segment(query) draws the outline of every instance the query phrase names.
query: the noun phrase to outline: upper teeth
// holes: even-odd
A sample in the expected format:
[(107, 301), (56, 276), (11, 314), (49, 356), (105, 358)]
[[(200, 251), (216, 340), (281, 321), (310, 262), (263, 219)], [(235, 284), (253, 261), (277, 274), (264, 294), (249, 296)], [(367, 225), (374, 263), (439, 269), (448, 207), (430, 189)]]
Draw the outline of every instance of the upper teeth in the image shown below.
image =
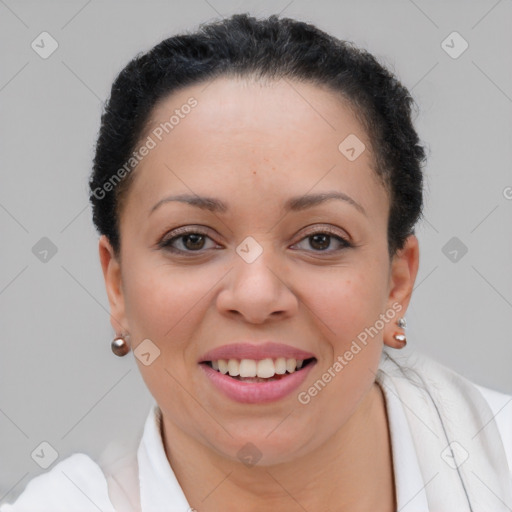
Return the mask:
[(225, 374), (229, 373), (230, 376), (270, 378), (277, 374), (284, 374), (287, 372), (292, 373), (302, 367), (304, 360), (297, 360), (293, 358), (288, 359), (280, 357), (275, 360), (269, 358), (261, 360), (243, 359), (242, 360), (232, 359), (226, 360), (222, 359), (211, 362), (213, 369)]

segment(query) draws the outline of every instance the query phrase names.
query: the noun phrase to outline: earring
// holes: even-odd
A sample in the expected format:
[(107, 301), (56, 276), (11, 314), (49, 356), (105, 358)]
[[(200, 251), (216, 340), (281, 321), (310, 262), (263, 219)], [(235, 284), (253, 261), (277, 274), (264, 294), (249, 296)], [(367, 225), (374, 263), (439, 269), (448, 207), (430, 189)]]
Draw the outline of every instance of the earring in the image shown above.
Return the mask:
[(130, 350), (128, 343), (125, 338), (129, 335), (122, 336), (117, 336), (113, 340), (111, 344), (111, 348), (113, 353), (118, 356), (121, 357), (125, 356)]
[[(403, 348), (406, 346), (407, 342), (405, 334), (400, 333), (396, 332), (393, 336), (396, 341), (400, 343), (400, 346), (396, 348)], [(405, 329), (407, 325), (406, 320), (404, 317), (400, 317), (396, 323), (400, 328)]]
[(406, 336), (404, 335), (399, 333), (395, 333), (393, 337), (397, 341), (401, 344), (401, 346), (397, 348), (404, 348), (407, 343)]

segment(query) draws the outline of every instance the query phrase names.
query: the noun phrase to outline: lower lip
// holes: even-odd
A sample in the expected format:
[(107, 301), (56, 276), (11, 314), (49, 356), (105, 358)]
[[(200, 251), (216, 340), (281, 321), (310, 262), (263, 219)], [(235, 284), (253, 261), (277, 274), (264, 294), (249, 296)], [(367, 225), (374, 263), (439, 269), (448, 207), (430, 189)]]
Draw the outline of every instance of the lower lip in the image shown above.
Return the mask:
[(285, 376), (275, 381), (255, 383), (240, 381), (217, 371), (205, 364), (200, 364), (200, 366), (212, 383), (222, 392), (230, 398), (238, 402), (247, 403), (264, 403), (276, 401), (283, 398), (295, 390), (303, 383), (312, 367), (316, 364), (316, 360), (301, 369)]

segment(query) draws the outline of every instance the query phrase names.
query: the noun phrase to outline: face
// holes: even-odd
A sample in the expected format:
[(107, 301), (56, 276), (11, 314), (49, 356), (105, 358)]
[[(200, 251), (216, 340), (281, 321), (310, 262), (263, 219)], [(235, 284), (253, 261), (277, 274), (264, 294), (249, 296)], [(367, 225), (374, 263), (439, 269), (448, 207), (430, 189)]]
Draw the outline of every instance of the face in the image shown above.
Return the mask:
[[(152, 147), (138, 165), (120, 217), (121, 257), (117, 262), (105, 237), (100, 238), (100, 252), (115, 331), (129, 332), (133, 351), (150, 354), (136, 359), (143, 378), (162, 411), (166, 430), (183, 435), (229, 459), (237, 460), (240, 448), (251, 442), (263, 455), (260, 464), (276, 464), (307, 454), (322, 445), (350, 419), (373, 385), (384, 341), (396, 331), (396, 320), (405, 313), (417, 269), (416, 238), (411, 236), (405, 251), (389, 261), (387, 239), (389, 197), (372, 169), (371, 142), (347, 104), (331, 92), (310, 84), (282, 81), (264, 84), (225, 78), (186, 88), (163, 100), (154, 110), (150, 126), (141, 141)], [(236, 377), (238, 370), (245, 375), (265, 375), (261, 380)], [(174, 113), (172, 128), (161, 129)], [(305, 361), (297, 371), (295, 360)], [(352, 144), (341, 144), (350, 135)]]

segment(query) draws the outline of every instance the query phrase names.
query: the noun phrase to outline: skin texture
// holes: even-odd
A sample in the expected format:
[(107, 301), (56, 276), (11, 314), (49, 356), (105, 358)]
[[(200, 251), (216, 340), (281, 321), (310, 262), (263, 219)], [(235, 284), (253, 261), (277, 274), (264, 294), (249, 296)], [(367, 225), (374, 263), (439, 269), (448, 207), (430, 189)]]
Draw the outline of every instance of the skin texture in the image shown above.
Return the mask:
[[(132, 349), (148, 338), (160, 349), (160, 356), (148, 367), (137, 360), (142, 376), (163, 412), (163, 436), (167, 456), (191, 506), (199, 511), (222, 510), (324, 511), (394, 510), (395, 504), (392, 460), (384, 397), (374, 379), (384, 343), (399, 349), (392, 335), (399, 330), (394, 321), (405, 314), (419, 266), (418, 240), (411, 234), (404, 249), (390, 261), (387, 247), (388, 195), (373, 170), (370, 140), (350, 108), (332, 92), (311, 84), (283, 80), (265, 83), (222, 77), (209, 83), (193, 85), (175, 93), (156, 106), (146, 136), (193, 95), (199, 104), (140, 162), (121, 214), (121, 256), (118, 262), (105, 236), (100, 237), (99, 250), (111, 311), (111, 323), (116, 332), (129, 332)], [(275, 403), (243, 405), (228, 398), (212, 386), (197, 363), (202, 354), (213, 348), (238, 341), (277, 341), (314, 353), (318, 361), (299, 390), (308, 390), (360, 334), (395, 304), (403, 308), (306, 406), (298, 402), (296, 391)], [(289, 197), (329, 191), (344, 192), (365, 209), (364, 214), (347, 201), (330, 200), (302, 211), (284, 213), (283, 206)], [(180, 202), (166, 202), (150, 213), (153, 206), (166, 196), (183, 193), (217, 198), (229, 205), (227, 211), (214, 213)], [(175, 239), (173, 246), (188, 253), (176, 254), (156, 245), (181, 225), (207, 229), (206, 239)], [(337, 148), (349, 134), (355, 134), (367, 149), (352, 163)], [(235, 250), (248, 235), (254, 238), (264, 251), (253, 263), (246, 263)], [(247, 443), (254, 444), (262, 455), (256, 466), (243, 465), (236, 454)], [(312, 233), (325, 233), (326, 226), (335, 231), (330, 240), (312, 239)], [(355, 246), (346, 248), (334, 236), (348, 239)]]

